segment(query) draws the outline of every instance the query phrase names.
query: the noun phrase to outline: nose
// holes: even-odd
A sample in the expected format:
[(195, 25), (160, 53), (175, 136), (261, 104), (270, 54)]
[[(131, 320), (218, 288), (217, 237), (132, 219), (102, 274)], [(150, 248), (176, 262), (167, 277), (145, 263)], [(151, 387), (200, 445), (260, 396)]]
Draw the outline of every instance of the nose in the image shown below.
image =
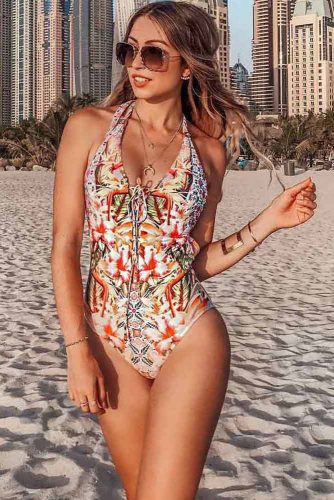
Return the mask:
[(132, 65), (133, 68), (144, 68), (144, 67), (141, 56), (140, 50), (138, 50), (135, 57), (134, 58)]

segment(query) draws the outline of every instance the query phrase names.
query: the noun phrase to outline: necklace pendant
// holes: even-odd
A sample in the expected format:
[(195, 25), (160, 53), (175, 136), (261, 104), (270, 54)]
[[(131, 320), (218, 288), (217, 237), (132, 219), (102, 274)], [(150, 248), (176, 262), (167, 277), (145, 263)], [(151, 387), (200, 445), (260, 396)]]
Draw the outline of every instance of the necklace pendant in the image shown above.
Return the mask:
[(151, 150), (155, 149), (155, 144), (153, 143), (149, 143), (149, 148), (153, 149)]
[(153, 164), (150, 164), (144, 168), (144, 174), (147, 175), (147, 172), (151, 171), (153, 175), (155, 174), (155, 170), (153, 166), (151, 165)]

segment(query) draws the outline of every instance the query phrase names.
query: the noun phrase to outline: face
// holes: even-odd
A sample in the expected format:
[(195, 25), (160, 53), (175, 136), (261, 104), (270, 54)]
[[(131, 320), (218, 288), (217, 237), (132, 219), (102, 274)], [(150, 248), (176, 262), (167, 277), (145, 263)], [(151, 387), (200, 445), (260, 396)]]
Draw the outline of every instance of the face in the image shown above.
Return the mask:
[[(153, 71), (145, 67), (138, 51), (131, 66), (127, 68), (128, 74), (132, 88), (136, 98), (141, 98), (148, 99), (152, 97), (165, 97), (173, 95), (179, 95), (182, 83), (181, 76), (189, 76), (190, 72), (177, 49), (171, 46), (165, 34), (158, 24), (153, 22), (147, 16), (142, 16), (136, 20), (126, 41), (139, 49), (146, 45), (153, 45), (161, 48), (168, 53), (171, 57), (166, 71)], [(135, 80), (135, 75), (141, 76), (146, 78), (145, 82)]]

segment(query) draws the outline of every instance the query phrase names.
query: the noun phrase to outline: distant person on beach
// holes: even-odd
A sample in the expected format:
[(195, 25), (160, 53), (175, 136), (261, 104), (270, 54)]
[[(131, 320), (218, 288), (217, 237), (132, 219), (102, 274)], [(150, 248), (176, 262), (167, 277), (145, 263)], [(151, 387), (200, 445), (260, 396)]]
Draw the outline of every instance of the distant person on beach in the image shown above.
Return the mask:
[[(213, 19), (200, 8), (186, 2), (162, 1), (146, 5), (134, 13), (129, 21), (124, 39), (115, 48), (118, 61), (123, 67), (120, 79), (111, 94), (98, 106), (90, 106), (72, 114), (66, 124), (57, 156), (53, 205), (52, 277), (58, 314), (67, 352), (69, 397), (82, 412), (96, 415), (115, 466), (130, 500), (182, 500), (195, 498), (206, 458), (225, 398), (230, 370), (230, 342), (223, 317), (201, 283), (236, 264), (275, 231), (304, 223), (312, 217), (316, 206), (315, 184), (309, 178), (283, 191), (260, 213), (237, 231), (221, 240), (213, 241), (217, 205), (221, 201), (223, 179), (228, 165), (240, 155), (239, 140), (244, 135), (256, 154), (248, 111), (221, 83), (215, 55), (219, 46), (219, 35)], [(90, 268), (85, 290), (82, 286), (80, 259), (85, 217), (88, 223), (90, 243)]]

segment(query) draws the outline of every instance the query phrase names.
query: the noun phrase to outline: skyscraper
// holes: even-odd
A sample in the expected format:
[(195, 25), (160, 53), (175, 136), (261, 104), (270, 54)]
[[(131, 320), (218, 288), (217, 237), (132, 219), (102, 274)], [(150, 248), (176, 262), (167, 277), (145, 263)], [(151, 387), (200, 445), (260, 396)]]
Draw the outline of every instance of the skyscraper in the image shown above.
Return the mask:
[(39, 119), (43, 118), (55, 99), (65, 92), (70, 93), (70, 16), (71, 0), (11, 0), (11, 81), (10, 85), (12, 106), (11, 121), (13, 125), (24, 119), (34, 116)]
[(273, 0), (254, 0), (253, 9), (253, 33), (252, 48), (253, 70), (250, 77), (251, 99), (256, 105), (257, 111), (266, 113), (270, 113), (274, 112), (274, 85), (273, 62), (272, 42), (273, 36)]
[(272, 39), (271, 44), (272, 50), (273, 76), (274, 96), (273, 109), (275, 113), (286, 114), (288, 105), (287, 74), (287, 70), (289, 50), (289, 28), (291, 8), (291, 4), (290, 0), (273, 0), (272, 17), (273, 15), (272, 30)]
[(329, 0), (297, 0), (290, 26), (291, 51), (288, 69), (289, 111), (289, 115), (300, 114), (307, 114), (309, 109), (316, 113), (323, 112), (333, 107), (334, 95), (334, 34), (333, 3)]
[(253, 64), (253, 71), (250, 79), (251, 85), (251, 89), (252, 101), (259, 112), (266, 113), (287, 114), (288, 104), (287, 69), (289, 58), (290, 43), (289, 32), (290, 22), (296, 0), (254, 0), (253, 9), (253, 42), (252, 46)]
[(35, 56), (36, 36), (37, 4), (35, 0), (12, 0), (11, 5), (11, 74), (11, 98), (12, 102), (11, 121), (14, 126), (21, 120), (34, 115), (36, 75), (36, 60)]
[(10, 11), (10, 7), (11, 3), (10, 0), (1, 0), (0, 3), (0, 126), (10, 126), (11, 104), (11, 34)]
[(71, 72), (71, 93), (75, 94), (90, 93), (95, 99), (100, 100), (111, 92), (112, 84), (112, 66), (114, 42), (114, 8), (112, 0), (76, 0), (73, 5), (73, 14), (71, 20), (71, 49), (72, 55)]
[(238, 101), (243, 103), (248, 106), (250, 105), (249, 98), (249, 75), (248, 71), (238, 58), (238, 62), (230, 69), (231, 83), (230, 87)]
[(63, 93), (70, 94), (70, 10), (71, 4), (70, 0), (37, 0), (36, 35), (36, 42), (35, 46), (36, 52), (36, 93), (35, 116), (39, 119), (43, 118), (54, 101)]

